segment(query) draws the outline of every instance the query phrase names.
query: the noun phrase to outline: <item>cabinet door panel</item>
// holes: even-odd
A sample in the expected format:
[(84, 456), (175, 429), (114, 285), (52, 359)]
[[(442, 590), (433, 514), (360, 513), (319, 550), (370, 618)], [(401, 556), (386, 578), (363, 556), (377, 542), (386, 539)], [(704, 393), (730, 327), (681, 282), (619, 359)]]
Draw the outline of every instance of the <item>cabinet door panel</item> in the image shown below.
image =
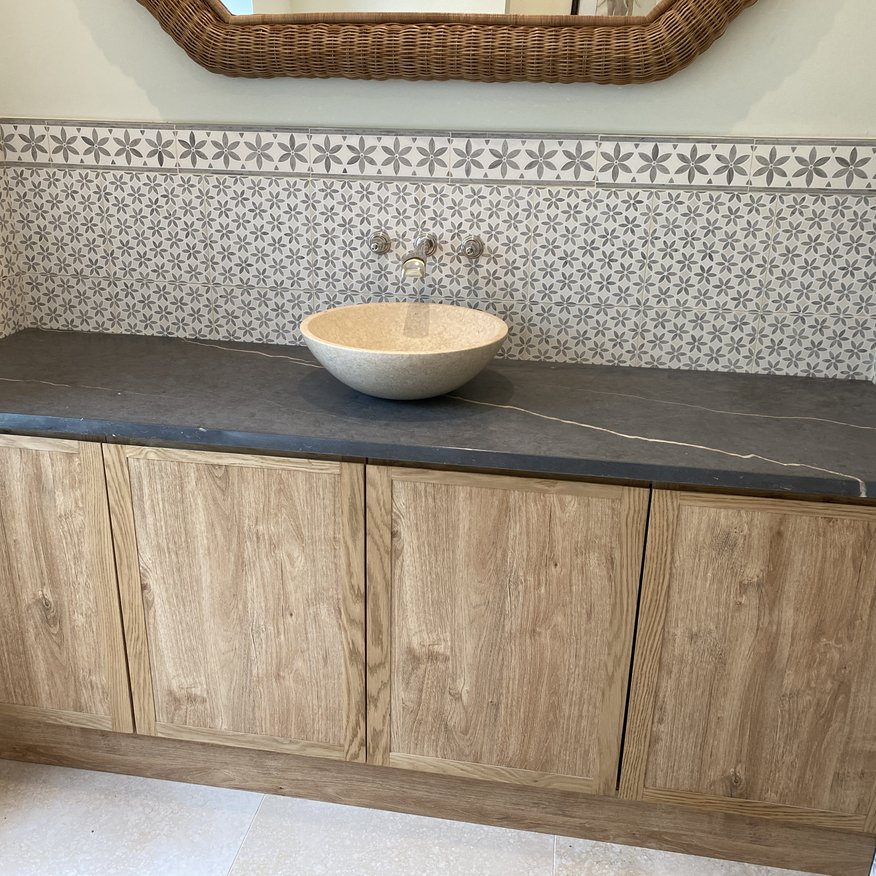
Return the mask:
[(126, 623), (132, 627), (131, 663), (139, 732), (354, 760), (364, 759), (364, 503), (361, 466), (191, 451), (107, 448), (113, 484), (120, 487), (114, 506), (114, 526), (123, 554)]
[(876, 509), (810, 503), (661, 492), (655, 494), (640, 618), (622, 791), (626, 796), (797, 820), (808, 823), (864, 829), (868, 822), (876, 788)]
[(614, 795), (647, 504), (647, 491), (563, 482), (369, 467), (369, 760), (393, 766)]
[(0, 435), (0, 714), (20, 715), (58, 723), (129, 732), (133, 729), (100, 445), (70, 441)]

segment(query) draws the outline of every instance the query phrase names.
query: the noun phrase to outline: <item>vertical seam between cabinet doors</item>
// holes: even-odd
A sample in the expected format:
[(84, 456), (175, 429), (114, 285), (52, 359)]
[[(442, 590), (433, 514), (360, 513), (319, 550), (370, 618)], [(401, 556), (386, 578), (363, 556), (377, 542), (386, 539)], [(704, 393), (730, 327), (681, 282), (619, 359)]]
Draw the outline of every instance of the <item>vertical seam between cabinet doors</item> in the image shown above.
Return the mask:
[(355, 762), (365, 762), (367, 746), (367, 695), (365, 573), (365, 467), (358, 463), (341, 463), (338, 472), (341, 530), (341, 554), (344, 564), (343, 601), (343, 620), (345, 643), (345, 669), (348, 713), (345, 717), (344, 759)]
[[(663, 646), (662, 640), (669, 595), (668, 569), (662, 567), (670, 562), (677, 523), (679, 494), (663, 490), (656, 490), (652, 492), (651, 511), (649, 517), (648, 548), (645, 552), (644, 572), (642, 579), (639, 616), (635, 642), (628, 722), (625, 737), (625, 757), (621, 772), (620, 797), (624, 799), (640, 800), (644, 791), (653, 717), (657, 694), (657, 682)], [(667, 509), (671, 512), (665, 520), (656, 520), (656, 515)], [(655, 677), (648, 679), (649, 671)]]
[(130, 668), (128, 657), (128, 644), (124, 621), (120, 588), (120, 580), (115, 537), (113, 526), (111, 506), (105, 459), (102, 444), (97, 444), (96, 462), (103, 487), (107, 533), (109, 540), (108, 544), (114, 575), (113, 593), (115, 598), (114, 602), (117, 614), (116, 620), (120, 628), (117, 632), (120, 643), (126, 686), (127, 720), (124, 727), (116, 727), (116, 714), (113, 715), (113, 730), (131, 733), (135, 732), (135, 720)]
[(632, 639), (630, 652), (626, 694), (620, 744), (618, 755), (615, 789), (616, 793), (620, 793), (621, 777), (626, 746), (630, 709), (630, 705), (633, 686), (633, 669), (635, 658), (637, 637), (642, 600), (642, 593), (644, 584), (645, 566), (648, 547), (654, 491), (649, 488), (648, 493), (648, 503), (645, 515), (643, 539), (642, 543), (639, 574), (634, 614)]
[[(136, 525), (126, 445), (103, 444), (103, 450), (108, 489), (111, 522), (125, 637), (136, 733), (144, 735), (157, 735), (155, 705), (151, 674), (151, 665), (140, 569)], [(131, 545), (131, 556), (126, 558), (123, 529), (130, 527)], [(109, 489), (111, 480), (115, 493)]]
[(378, 765), (388, 765), (391, 748), (391, 596), (392, 574), (391, 555), (392, 469), (384, 466), (366, 465), (366, 728), (366, 761)]

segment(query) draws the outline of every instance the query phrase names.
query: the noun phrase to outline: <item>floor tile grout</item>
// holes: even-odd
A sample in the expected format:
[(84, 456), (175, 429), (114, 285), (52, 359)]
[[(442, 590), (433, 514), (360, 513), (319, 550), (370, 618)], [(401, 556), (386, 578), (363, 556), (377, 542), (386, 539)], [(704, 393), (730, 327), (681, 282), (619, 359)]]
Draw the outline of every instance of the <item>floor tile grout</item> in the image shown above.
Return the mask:
[(230, 876), (233, 871), (244, 845), (252, 829), (264, 803), (268, 795), (262, 794), (258, 805), (236, 851), (231, 863), (224, 876)]

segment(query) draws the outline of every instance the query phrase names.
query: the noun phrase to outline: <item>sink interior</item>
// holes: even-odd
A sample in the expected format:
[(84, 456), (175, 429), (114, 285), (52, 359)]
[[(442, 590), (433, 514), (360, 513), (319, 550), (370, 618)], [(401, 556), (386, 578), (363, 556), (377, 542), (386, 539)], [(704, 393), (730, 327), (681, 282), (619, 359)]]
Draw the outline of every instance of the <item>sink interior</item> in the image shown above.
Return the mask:
[(306, 320), (307, 331), (322, 342), (348, 348), (381, 352), (418, 353), (437, 353), (475, 348), (503, 339), (507, 331), (505, 323), (497, 317), (479, 310), (443, 304), (389, 302), (346, 306), (317, 314)]

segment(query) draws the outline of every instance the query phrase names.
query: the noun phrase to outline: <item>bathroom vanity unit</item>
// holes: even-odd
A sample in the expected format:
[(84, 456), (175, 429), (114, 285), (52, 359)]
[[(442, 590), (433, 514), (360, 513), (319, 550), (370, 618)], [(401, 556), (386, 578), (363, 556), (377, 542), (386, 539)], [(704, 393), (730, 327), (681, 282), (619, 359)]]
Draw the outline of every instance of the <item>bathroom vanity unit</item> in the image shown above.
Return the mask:
[(0, 343), (0, 756), (245, 788), (736, 859), (839, 876), (867, 876), (876, 837), (876, 385), (855, 382), (500, 362), (451, 397), (410, 404), (369, 399), (335, 382), (302, 349), (26, 331)]

